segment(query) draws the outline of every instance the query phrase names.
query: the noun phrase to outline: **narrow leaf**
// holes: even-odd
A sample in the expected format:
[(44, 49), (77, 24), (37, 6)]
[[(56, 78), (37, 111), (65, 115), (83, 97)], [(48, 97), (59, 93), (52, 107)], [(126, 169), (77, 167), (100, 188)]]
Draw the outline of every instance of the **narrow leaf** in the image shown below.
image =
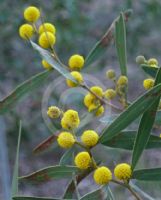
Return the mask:
[(13, 196), (17, 195), (18, 191), (18, 175), (19, 159), (19, 153), (20, 147), (21, 135), (22, 127), (21, 122), (20, 120), (19, 127), (18, 141), (17, 146), (16, 157), (15, 162), (13, 175), (12, 184), (11, 190), (12, 192), (12, 196)]
[[(98, 120), (102, 123), (104, 123), (109, 124), (113, 122), (118, 116), (119, 115), (106, 115)], [(155, 125), (161, 125), (161, 110), (158, 110), (156, 114), (155, 123)], [(139, 120), (139, 119), (140, 118), (136, 119)]]
[(71, 148), (65, 152), (61, 159), (60, 158), (60, 163), (58, 164), (63, 165), (68, 165), (72, 164), (73, 159), (73, 155), (75, 148), (73, 147)]
[(97, 199), (102, 200), (107, 199), (107, 195), (108, 195), (107, 191), (105, 187), (101, 187), (103, 188), (100, 188), (89, 193), (83, 196), (80, 200), (99, 200)]
[[(116, 18), (111, 25), (107, 31), (104, 35), (94, 46), (87, 56), (85, 60), (85, 66), (91, 65), (94, 62), (105, 52), (107, 48), (110, 44), (111, 42), (114, 38), (114, 31), (115, 23), (118, 18)], [(127, 21), (131, 14), (131, 10), (128, 10), (124, 12), (124, 16), (126, 20)]]
[(132, 178), (134, 179), (146, 181), (161, 181), (161, 168), (153, 168), (149, 169), (145, 169), (135, 170), (133, 173), (133, 174)]
[(9, 95), (1, 101), (0, 102), (0, 114), (4, 114), (6, 112), (10, 111), (11, 108), (23, 97), (27, 94), (34, 90), (35, 89), (41, 86), (42, 86), (42, 84), (47, 78), (51, 72), (52, 71), (47, 71), (40, 73), (32, 77), (28, 80), (24, 82), (20, 85)]
[(54, 55), (53, 55), (48, 51), (42, 48), (38, 45), (32, 41), (30, 41), (34, 49), (37, 50), (42, 57), (44, 59), (56, 70), (62, 75), (66, 78), (71, 80), (76, 83), (78, 82), (71, 76), (71, 75), (67, 69), (55, 59)]
[(121, 13), (119, 18), (118, 19), (115, 24), (115, 37), (117, 53), (120, 66), (121, 72), (121, 74), (126, 76), (127, 74), (127, 57), (126, 53), (127, 55), (126, 44), (126, 31), (124, 17), (123, 13)]
[[(117, 148), (129, 150), (133, 150), (134, 143), (137, 132), (138, 131), (124, 131), (118, 134), (118, 135), (114, 137), (110, 140), (106, 141), (107, 142), (102, 143), (103, 145), (108, 146), (113, 148)], [(161, 138), (157, 136), (153, 135), (151, 135), (147, 144), (145, 148), (148, 149), (157, 148), (161, 148)]]
[(115, 199), (114, 195), (109, 186), (108, 185), (107, 190), (108, 195), (107, 200), (115, 200)]
[(75, 173), (77, 173), (78, 175), (79, 171), (78, 168), (73, 166), (50, 166), (52, 167), (48, 167), (35, 172), (26, 176), (20, 177), (21, 180), (32, 182), (37, 182), (39, 183), (52, 180), (53, 179), (58, 179), (69, 178), (71, 177), (72, 179), (72, 174)]
[(150, 107), (156, 100), (161, 94), (161, 84), (159, 84), (152, 89), (147, 92), (142, 96), (140, 97), (123, 112), (112, 122), (109, 126), (105, 127), (100, 138), (100, 142), (103, 143), (109, 140), (113, 137), (118, 134), (129, 125), (138, 117)]
[(57, 137), (56, 135), (51, 135), (53, 136), (50, 136), (45, 140), (38, 145), (37, 146), (36, 148), (35, 146), (35, 150), (34, 148), (33, 153), (37, 154), (45, 151), (51, 147), (55, 141), (56, 141)]
[(139, 188), (141, 187), (138, 187), (138, 186), (134, 184), (130, 181), (130, 186), (139, 194), (144, 198), (147, 200), (157, 200), (153, 198), (148, 194), (144, 192), (144, 191)]
[(119, 116), (115, 114), (113, 115), (106, 115), (99, 119), (101, 120), (98, 120), (102, 123), (110, 124)]
[(149, 75), (154, 78), (155, 78), (159, 68), (157, 67), (152, 67), (148, 65), (142, 64), (141, 67), (145, 73)]
[[(71, 199), (75, 190), (75, 185), (73, 180), (72, 180), (67, 187), (63, 196), (63, 198), (69, 199), (70, 197)], [(85, 177), (87, 177), (92, 171), (93, 173), (93, 169), (91, 168), (88, 169), (82, 172), (78, 175), (76, 179), (78, 185)], [(99, 162), (96, 164), (98, 165), (101, 163)]]
[[(161, 95), (159, 92), (158, 94), (160, 95), (156, 95), (154, 98), (155, 101), (151, 105), (145, 112), (142, 117), (140, 123), (138, 131), (134, 145), (132, 159), (132, 169), (134, 169), (140, 157), (148, 142), (153, 125), (155, 121), (155, 118), (157, 110), (160, 100)], [(155, 85), (160, 84), (161, 82), (161, 67), (157, 74), (156, 80), (155, 81)]]

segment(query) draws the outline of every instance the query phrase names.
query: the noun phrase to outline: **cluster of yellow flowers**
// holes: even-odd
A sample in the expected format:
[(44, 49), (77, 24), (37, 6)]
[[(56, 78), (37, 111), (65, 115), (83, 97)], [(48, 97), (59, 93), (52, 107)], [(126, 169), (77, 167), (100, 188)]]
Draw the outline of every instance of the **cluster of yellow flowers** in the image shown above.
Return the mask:
[(68, 79), (67, 78), (66, 82), (69, 87), (75, 87), (80, 85), (80, 84), (84, 82), (82, 74), (81, 75), (80, 71), (83, 67), (84, 65), (84, 61), (85, 63), (83, 56), (82, 56), (78, 54), (75, 54), (73, 55), (69, 58), (68, 63), (69, 68), (72, 72), (70, 73), (73, 78), (74, 78), (77, 83), (74, 82)]
[(89, 113), (90, 112), (94, 110), (96, 110), (96, 111), (95, 115), (98, 116), (99, 116), (104, 113), (104, 108), (101, 104), (100, 100), (96, 97), (103, 98), (103, 89), (101, 87), (97, 86), (94, 86), (90, 88), (90, 91), (92, 92), (87, 93), (85, 97), (84, 98), (84, 104), (88, 109)]
[[(120, 76), (116, 82), (116, 78), (115, 71), (110, 69), (110, 70), (107, 71), (106, 74), (108, 78), (114, 81), (115, 85), (115, 89), (110, 88), (104, 91), (103, 90), (102, 88), (98, 86), (94, 86), (90, 88), (90, 92), (85, 96), (84, 101), (85, 106), (87, 107), (89, 112), (94, 111), (92, 110), (97, 110), (96, 112), (96, 116), (99, 116), (104, 113), (104, 108), (102, 104), (101, 106), (101, 102), (97, 97), (108, 100), (109, 101), (113, 100), (116, 96), (118, 94), (119, 94), (120, 89), (124, 88), (128, 84), (128, 80), (126, 76)], [(94, 93), (95, 95), (91, 94)]]
[(65, 112), (64, 112), (61, 110), (56, 106), (50, 106), (49, 108), (48, 106), (47, 114), (50, 118), (55, 119), (61, 117), (61, 124), (62, 128), (68, 130), (72, 130), (78, 128), (78, 127), (80, 123), (80, 121), (79, 116), (77, 111), (70, 109)]
[(87, 93), (84, 98), (84, 104), (88, 109), (89, 112), (96, 110), (95, 115), (98, 116), (102, 115), (104, 113), (104, 109), (105, 110), (101, 100), (106, 100), (110, 101), (114, 99), (117, 96), (115, 95), (120, 95), (120, 90), (125, 88), (127, 86), (128, 82), (128, 78), (125, 76), (120, 76), (117, 81), (116, 79), (116, 75), (114, 70), (111, 69), (106, 72), (106, 74), (107, 78), (114, 81), (115, 85), (115, 89), (110, 88), (104, 91), (103, 90), (102, 88), (98, 86), (94, 86), (90, 88), (90, 92)]
[[(108, 184), (112, 179), (112, 173), (110, 169), (108, 167), (104, 166), (97, 166), (95, 170), (93, 176), (95, 182), (100, 185)], [(114, 175), (118, 180), (122, 180), (122, 181), (126, 182), (131, 178), (132, 174), (131, 166), (129, 164), (125, 163), (120, 163), (122, 164), (118, 164), (114, 169)], [(77, 154), (75, 158), (75, 162), (78, 168), (79, 167), (81, 169), (87, 169), (90, 165), (91, 161), (92, 163), (90, 156), (87, 152), (82, 152), (78, 154)]]
[[(38, 34), (38, 42), (41, 47), (46, 49), (50, 48), (49, 49), (54, 52), (53, 49), (53, 45), (55, 44), (56, 40), (56, 29), (54, 25), (48, 22), (43, 23), (41, 19), (40, 21), (42, 22), (38, 28), (36, 24), (36, 23), (40, 18), (41, 14), (39, 9), (37, 7), (33, 6), (28, 6), (24, 11), (24, 18), (28, 23), (21, 25), (19, 29), (19, 35), (24, 39), (30, 40), (34, 33)], [(115, 98), (118, 93), (118, 92), (117, 88), (114, 89), (110, 88), (108, 89), (104, 92), (102, 88), (98, 86), (93, 86), (84, 98), (84, 104), (87, 108), (89, 112), (95, 111), (95, 116), (99, 116), (103, 114), (105, 110), (102, 99), (105, 99), (109, 101)], [(66, 83), (68, 87), (71, 87), (84, 86), (84, 79), (81, 73), (80, 72), (83, 67), (84, 67), (85, 63), (85, 61), (83, 56), (78, 54), (73, 54), (75, 55), (70, 56), (68, 60), (68, 65), (71, 77), (73, 77), (73, 80), (69, 79), (66, 79)], [(117, 81), (117, 84), (118, 88), (122, 88), (126, 86), (128, 82), (128, 80), (126, 76), (120, 76)], [(109, 70), (107, 73), (107, 77), (112, 80), (116, 81), (116, 76), (114, 70)], [(51, 65), (45, 60), (42, 60), (42, 65), (45, 69), (49, 70), (53, 69)], [(62, 126), (67, 128), (68, 124), (65, 124), (64, 119), (62, 119)], [(51, 118), (54, 118), (53, 111), (49, 111), (48, 116), (49, 114)]]
[[(42, 22), (40, 26), (37, 29), (36, 23), (40, 18), (41, 12), (40, 14), (40, 10), (37, 7), (33, 6), (28, 6), (24, 11), (24, 19), (29, 23), (26, 23), (20, 26), (19, 31), (19, 33), (20, 37), (26, 40), (30, 40), (33, 37), (34, 33), (38, 34), (38, 42), (41, 47), (46, 49), (51, 48), (52, 48), (56, 41), (56, 29), (54, 25), (48, 22), (43, 23), (41, 19), (40, 21)], [(51, 65), (45, 60), (42, 60), (42, 64), (45, 69), (50, 70), (52, 69)]]
[[(85, 130), (82, 134), (80, 138), (80, 142), (74, 133), (74, 129), (78, 128), (80, 121), (79, 116), (77, 111), (73, 110), (70, 109), (65, 112), (64, 113), (61, 119), (61, 124), (63, 129), (65, 129), (64, 131), (60, 132), (57, 138), (57, 141), (60, 147), (67, 149), (72, 147), (74, 145), (78, 145), (85, 149), (85, 151), (80, 152), (75, 156), (74, 160), (75, 164), (79, 169), (84, 170), (88, 169), (89, 168), (94, 167), (95, 171), (94, 172), (93, 177), (96, 183), (101, 185), (108, 184), (112, 179), (112, 173), (108, 167), (102, 166), (97, 166), (91, 155), (90, 150), (90, 148), (96, 146), (99, 140), (99, 136), (98, 133), (93, 130)], [(116, 178), (120, 180), (127, 181), (130, 179), (132, 172), (130, 165), (126, 164), (127, 163), (124, 163), (117, 165), (114, 170), (114, 174)], [(61, 112), (58, 107), (54, 106), (50, 106), (52, 107), (49, 107), (47, 113), (49, 117), (54, 118), (60, 117)], [(96, 90), (97, 94), (101, 94), (103, 92), (100, 90)]]
[[(149, 67), (153, 67), (158, 68), (159, 64), (157, 59), (155, 58), (151, 58), (148, 60), (146, 60), (144, 56), (140, 55), (141, 56), (137, 56), (136, 59), (136, 63), (140, 65), (145, 64), (149, 66)], [(143, 82), (143, 86), (145, 90), (149, 90), (149, 89), (153, 88), (154, 84), (154, 79), (150, 78), (146, 78), (148, 79), (144, 79)]]
[[(73, 131), (69, 132), (63, 132), (65, 131), (61, 132), (58, 136), (58, 139), (57, 140), (59, 145), (63, 148), (69, 148), (73, 146), (73, 145), (78, 143), (78, 141), (76, 137), (72, 132)], [(84, 131), (81, 137), (81, 141), (82, 145), (83, 145), (88, 148), (94, 147), (97, 143), (99, 139), (99, 137), (97, 133), (95, 131), (91, 130), (88, 130)]]
[(140, 55), (136, 57), (136, 63), (140, 65), (145, 64), (146, 64), (151, 67), (158, 67), (159, 64), (157, 59), (155, 58), (151, 58), (147, 60), (146, 60), (144, 56)]

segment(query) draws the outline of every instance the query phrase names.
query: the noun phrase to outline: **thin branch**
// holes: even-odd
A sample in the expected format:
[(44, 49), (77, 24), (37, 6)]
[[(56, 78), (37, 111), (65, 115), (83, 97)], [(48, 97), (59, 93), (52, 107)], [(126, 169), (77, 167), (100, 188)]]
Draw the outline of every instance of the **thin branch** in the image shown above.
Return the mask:
[(116, 180), (112, 179), (111, 182), (118, 184), (126, 188), (131, 192), (133, 196), (136, 196), (134, 197), (138, 200), (142, 200), (142, 198), (131, 188), (129, 184), (126, 184)]
[(81, 84), (80, 85), (80, 86), (88, 91), (92, 94), (99, 100), (102, 105), (105, 105), (103, 104), (110, 106), (117, 111), (123, 111), (123, 110), (112, 104), (108, 102), (104, 99), (100, 97), (92, 91), (91, 90), (85, 83)]

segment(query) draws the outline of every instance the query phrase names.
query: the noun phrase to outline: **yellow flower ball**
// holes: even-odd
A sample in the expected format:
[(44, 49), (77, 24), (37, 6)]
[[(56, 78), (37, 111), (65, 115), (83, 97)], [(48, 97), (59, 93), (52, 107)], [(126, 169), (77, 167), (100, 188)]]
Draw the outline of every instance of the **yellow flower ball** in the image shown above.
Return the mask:
[(64, 118), (61, 119), (61, 124), (62, 128), (69, 130), (72, 129), (68, 124), (67, 120)]
[(50, 23), (44, 23), (40, 25), (39, 28), (39, 34), (42, 34), (44, 32), (52, 32), (50, 33), (54, 34), (56, 33), (56, 29), (54, 25)]
[(101, 97), (103, 96), (103, 89), (101, 87), (97, 86), (94, 86), (89, 89), (98, 96)]
[(106, 74), (107, 78), (109, 79), (113, 79), (117, 76), (116, 75), (114, 70), (111, 69), (107, 71)]
[(82, 68), (84, 65), (84, 60), (83, 56), (76, 54), (74, 55), (73, 55), (69, 58), (68, 63), (68, 64), (70, 68), (70, 69), (74, 70), (78, 70), (82, 69)]
[(95, 116), (99, 117), (100, 116), (104, 113), (105, 110), (103, 106), (102, 106), (100, 107), (99, 107), (95, 114)]
[(34, 22), (38, 20), (40, 16), (40, 12), (38, 8), (34, 6), (29, 6), (31, 7), (27, 7), (24, 11), (24, 18), (29, 22)]
[(79, 116), (77, 111), (73, 110), (69, 109), (71, 110), (68, 110), (65, 112), (61, 121), (62, 128), (69, 130), (77, 128), (79, 126), (80, 122)]
[(56, 118), (60, 117), (61, 112), (59, 108), (55, 106), (50, 106), (48, 109), (47, 114), (49, 117), (53, 119)]
[(84, 131), (81, 137), (81, 140), (84, 145), (88, 147), (92, 147), (96, 145), (98, 141), (99, 137), (97, 133), (95, 131), (91, 130), (87, 130), (85, 131)]
[(90, 166), (91, 158), (88, 152), (81, 152), (77, 154), (74, 160), (76, 166), (81, 169), (86, 169)]
[(84, 98), (84, 103), (86, 107), (88, 107), (92, 104), (94, 103), (95, 99), (95, 97), (90, 93), (88, 93)]
[(124, 86), (128, 84), (128, 78), (127, 77), (122, 75), (123, 76), (120, 76), (117, 82), (118, 85), (120, 86)]
[(149, 65), (152, 67), (157, 67), (158, 66), (158, 62), (157, 59), (153, 58), (150, 58), (147, 63)]
[(53, 69), (51, 65), (45, 60), (42, 60), (42, 64), (45, 69), (49, 70)]
[(61, 132), (58, 136), (57, 141), (60, 147), (61, 146), (63, 148), (69, 148), (73, 146), (75, 142), (74, 136), (69, 132)]
[(100, 102), (93, 94), (89, 93), (84, 97), (84, 104), (88, 109), (89, 113), (90, 112), (96, 109), (96, 107), (97, 109), (100, 104)]
[(149, 78), (150, 79), (145, 79), (143, 82), (143, 86), (146, 90), (151, 89), (154, 85), (154, 80)]
[(56, 38), (55, 35), (54, 35), (50, 32), (43, 32), (39, 37), (39, 41), (38, 41), (40, 46), (44, 48), (48, 48), (52, 47), (55, 43), (56, 42)]
[(123, 181), (129, 180), (132, 174), (131, 166), (130, 165), (125, 163), (120, 163), (122, 164), (119, 164), (115, 167), (114, 172), (115, 177), (120, 180), (125, 180)]
[(112, 177), (112, 173), (111, 173), (110, 169), (104, 166), (100, 167), (99, 168), (95, 170), (94, 175), (94, 179), (97, 184), (102, 185), (107, 184), (111, 181)]
[(116, 96), (116, 91), (112, 89), (107, 89), (104, 94), (105, 98), (109, 100), (111, 100), (115, 98)]
[(92, 104), (88, 107), (88, 112), (91, 112), (97, 109), (100, 104), (97, 105), (97, 102), (96, 104), (94, 103)]
[(24, 24), (20, 26), (19, 30), (19, 34), (21, 38), (25, 39), (29, 39), (33, 36), (34, 30), (32, 26), (28, 24)]
[(70, 87), (75, 87), (79, 85), (79, 84), (83, 82), (83, 76), (81, 75), (82, 74), (76, 71), (74, 71), (70, 73), (72, 76), (78, 83), (76, 83), (72, 81), (69, 79), (66, 80), (67, 85)]

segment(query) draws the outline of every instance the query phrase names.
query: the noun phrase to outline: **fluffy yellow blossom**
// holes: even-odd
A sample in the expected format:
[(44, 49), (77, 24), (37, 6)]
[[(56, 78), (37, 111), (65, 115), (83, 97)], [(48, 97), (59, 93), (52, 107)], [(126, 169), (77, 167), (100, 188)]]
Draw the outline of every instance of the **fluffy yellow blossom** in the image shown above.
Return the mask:
[(54, 35), (50, 32), (43, 32), (39, 37), (39, 41), (38, 41), (40, 46), (44, 48), (49, 48), (53, 46), (55, 44), (56, 40), (55, 35)]
[(31, 7), (27, 7), (24, 11), (24, 18), (29, 22), (34, 22), (38, 20), (40, 16), (40, 12), (38, 8), (34, 6), (29, 6)]
[(112, 89), (107, 89), (104, 94), (105, 98), (109, 100), (111, 100), (115, 98), (116, 96), (116, 91)]
[(52, 69), (52, 67), (46, 60), (42, 60), (42, 64), (45, 69), (50, 70)]
[(89, 89), (98, 96), (101, 97), (103, 96), (103, 89), (101, 87), (97, 86), (94, 86)]
[(88, 93), (84, 98), (84, 103), (86, 107), (87, 107), (89, 112), (90, 112), (96, 109), (96, 107), (97, 109), (100, 104), (100, 101), (93, 95), (90, 93)]
[(112, 173), (111, 173), (110, 169), (104, 166), (100, 167), (99, 168), (95, 170), (94, 175), (94, 179), (96, 183), (102, 185), (107, 184), (111, 181), (112, 177)]
[(140, 65), (146, 63), (146, 60), (144, 56), (140, 55), (136, 57), (136, 63)]
[[(100, 105), (100, 101), (95, 95), (93, 95), (95, 94), (100, 97), (103, 97), (103, 91), (101, 87), (97, 86), (94, 86), (89, 89), (92, 91), (91, 93), (90, 93), (87, 94), (84, 98), (84, 103), (86, 107), (87, 107), (89, 112), (90, 112), (96, 109)], [(101, 114), (101, 112), (105, 111), (102, 109), (104, 108), (101, 108), (96, 115), (99, 114), (97, 115)], [(94, 93), (94, 94), (93, 94), (92, 93), (93, 92)]]
[(88, 152), (81, 152), (77, 154), (74, 160), (76, 166), (81, 169), (86, 169), (90, 166), (91, 158)]
[(92, 104), (94, 103), (95, 99), (95, 97), (90, 93), (88, 93), (84, 98), (84, 103), (86, 107), (88, 107)]
[(158, 62), (157, 59), (153, 58), (150, 58), (147, 63), (149, 65), (152, 67), (157, 67), (158, 66)]
[(65, 112), (61, 121), (62, 128), (66, 129), (68, 130), (77, 128), (79, 126), (80, 122), (79, 116), (77, 111), (73, 110), (69, 109), (71, 110), (68, 110)]
[(44, 32), (52, 32), (50, 33), (54, 34), (56, 33), (56, 29), (54, 25), (50, 23), (44, 23), (40, 25), (39, 28), (39, 34), (42, 34)]
[(61, 112), (59, 108), (55, 106), (50, 106), (48, 109), (47, 114), (49, 117), (55, 119), (53, 118), (58, 118), (60, 116)]
[(105, 110), (103, 106), (102, 106), (98, 108), (95, 114), (97, 117), (101, 116), (104, 112)]
[(84, 60), (83, 56), (76, 54), (74, 55), (72, 55), (69, 59), (68, 64), (70, 68), (70, 69), (75, 70), (81, 70), (84, 65)]
[(149, 78), (150, 79), (145, 79), (143, 82), (143, 86), (146, 90), (151, 89), (154, 85), (154, 80)]
[(76, 83), (72, 81), (69, 79), (66, 80), (67, 85), (70, 87), (75, 87), (79, 85), (79, 84), (83, 82), (83, 76), (81, 75), (82, 74), (76, 71), (74, 71), (70, 73), (72, 76), (78, 83)]
[(128, 84), (128, 78), (127, 77), (122, 75), (123, 76), (120, 76), (117, 82), (118, 85), (120, 86), (124, 86)]
[(81, 141), (84, 142), (82, 143), (88, 147), (92, 147), (96, 145), (98, 141), (99, 137), (97, 133), (95, 131), (91, 130), (88, 130), (84, 131), (81, 137)]
[(73, 136), (70, 132), (61, 132), (58, 136), (57, 141), (60, 147), (61, 146), (63, 148), (69, 148), (73, 146), (75, 142), (75, 140)]
[(34, 30), (32, 26), (28, 24), (24, 24), (20, 26), (19, 30), (19, 34), (21, 38), (25, 39), (29, 39), (33, 36)]
[(116, 75), (114, 70), (111, 69), (107, 71), (106, 74), (107, 78), (109, 79), (113, 79), (117, 76)]
[(119, 164), (115, 167), (114, 172), (115, 177), (120, 180), (125, 180), (123, 181), (129, 180), (132, 174), (131, 166), (129, 164), (125, 163), (120, 163), (122, 164)]

